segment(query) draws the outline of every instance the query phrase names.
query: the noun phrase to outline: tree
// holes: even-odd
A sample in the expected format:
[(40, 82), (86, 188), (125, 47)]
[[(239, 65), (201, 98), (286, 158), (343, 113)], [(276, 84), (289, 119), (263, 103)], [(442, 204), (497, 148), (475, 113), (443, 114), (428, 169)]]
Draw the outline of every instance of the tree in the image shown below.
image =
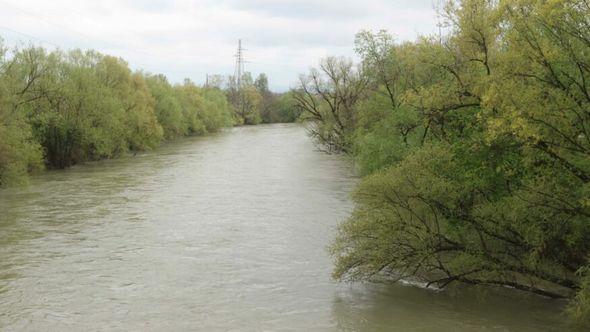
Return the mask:
[(219, 75), (218, 74), (214, 75), (209, 75), (208, 78), (207, 84), (206, 88), (212, 88), (219, 89), (219, 90), (223, 89), (226, 84), (227, 80), (226, 79), (223, 75)]
[[(32, 171), (40, 169), (42, 165), (42, 155), (40, 147), (34, 140), (32, 134), (30, 126), (22, 115), (18, 111), (18, 93), (28, 90), (27, 85), (23, 86), (17, 86), (15, 79), (15, 63), (5, 58), (6, 51), (0, 42), (0, 186), (3, 186), (20, 183), (26, 181), (26, 176)], [(17, 88), (15, 93), (14, 88)]]
[(180, 136), (186, 135), (188, 132), (188, 127), (185, 122), (184, 119), (182, 107), (175, 93), (175, 90), (164, 75), (145, 75), (145, 80), (156, 102), (155, 107), (156, 116), (164, 131), (164, 137), (167, 139), (171, 139)]
[(368, 77), (372, 79), (372, 83), (377, 86), (372, 87), (380, 92), (384, 92), (389, 99), (392, 109), (399, 107), (399, 93), (396, 85), (399, 85), (401, 78), (401, 67), (396, 58), (393, 38), (387, 31), (382, 30), (375, 34), (366, 30), (364, 30), (356, 34), (355, 41), (355, 52), (360, 55), (362, 59), (363, 70)]
[(223, 91), (216, 89), (204, 89), (202, 92), (204, 100), (202, 111), (203, 113), (203, 121), (208, 132), (215, 132), (225, 127), (229, 127), (233, 124), (231, 108)]
[(263, 97), (253, 85), (249, 85), (243, 88), (242, 93), (243, 97), (242, 104), (241, 116), (245, 124), (253, 125), (261, 123), (260, 110), (263, 101)]
[(312, 69), (309, 75), (301, 76), (299, 87), (293, 91), (293, 95), (304, 116), (311, 123), (310, 134), (330, 151), (347, 151), (350, 146), (349, 138), (356, 122), (355, 105), (363, 95), (368, 83), (367, 77), (359, 70), (355, 69), (351, 61), (343, 58), (328, 57), (322, 60), (318, 69)]
[[(42, 151), (40, 145), (35, 141), (29, 124), (20, 110), (20, 105), (24, 102), (21, 96), (27, 94), (41, 74), (42, 69), (37, 67), (28, 70), (17, 63), (16, 59), (7, 57), (7, 51), (0, 38), (0, 186), (12, 185), (26, 182), (28, 174), (42, 168)], [(30, 56), (34, 58), (40, 53), (38, 49), (31, 50)], [(19, 75), (25, 71), (29, 75), (24, 79)]]
[(297, 106), (292, 92), (286, 92), (288, 93), (277, 94), (273, 94), (269, 105), (264, 108), (261, 115), (263, 123), (289, 123), (298, 121), (301, 115), (301, 110)]
[(254, 85), (259, 92), (263, 95), (269, 93), (270, 93), (269, 87), (268, 78), (265, 73), (260, 73), (254, 82)]
[(234, 108), (235, 123), (240, 124), (257, 124), (261, 122), (260, 112), (261, 106), (262, 108), (263, 97), (254, 84), (251, 73), (247, 72), (242, 76), (240, 83), (236, 77), (230, 77), (229, 81), (227, 94), (231, 104)]
[[(569, 311), (581, 322), (590, 322), (588, 263), (590, 255), (589, 143), (588, 136), (590, 99), (587, 92), (590, 75), (588, 20), (590, 9), (584, 1), (502, 1), (466, 0), (448, 2), (444, 8), (448, 35), (435, 38), (424, 37), (413, 43), (395, 44), (382, 32), (375, 35), (367, 32), (357, 34), (357, 49), (362, 60), (361, 66), (370, 83), (367, 90), (353, 105), (351, 119), (353, 152), (366, 175), (354, 194), (356, 207), (349, 220), (343, 223), (332, 249), (336, 262), (335, 277), (341, 279), (369, 279), (378, 274), (390, 276), (393, 280), (412, 278), (440, 288), (459, 282), (470, 284), (506, 286), (547, 296), (574, 299)], [(300, 92), (299, 103), (317, 113), (323, 124), (321, 88), (334, 86), (321, 81), (317, 90), (308, 82)]]
[(81, 162), (115, 157), (127, 152), (155, 148), (164, 138), (169, 139), (180, 135), (199, 134), (214, 131), (231, 124), (231, 114), (223, 92), (217, 89), (204, 90), (187, 81), (183, 86), (172, 87), (163, 75), (152, 75), (131, 71), (124, 60), (95, 52), (75, 50), (67, 52), (58, 51), (48, 52), (41, 48), (31, 47), (14, 50), (10, 57), (6, 56), (6, 50), (0, 46), (0, 139), (0, 185), (23, 181), (30, 172), (42, 167), (42, 159), (50, 168), (64, 168)]

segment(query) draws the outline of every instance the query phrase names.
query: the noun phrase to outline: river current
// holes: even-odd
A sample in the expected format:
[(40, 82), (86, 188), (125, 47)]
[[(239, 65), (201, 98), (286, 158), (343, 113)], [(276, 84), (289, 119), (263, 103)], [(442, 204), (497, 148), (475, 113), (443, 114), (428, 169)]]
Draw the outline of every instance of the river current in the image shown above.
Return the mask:
[(0, 190), (0, 330), (5, 331), (564, 331), (563, 303), (512, 291), (461, 289), (438, 292), (401, 285), (363, 283), (357, 284), (338, 283), (331, 279), (332, 261), (326, 249), (335, 235), (337, 224), (345, 219), (352, 209), (350, 193), (357, 181), (351, 161), (342, 156), (330, 155), (317, 151), (301, 125), (263, 125), (235, 128), (212, 136), (181, 139), (152, 151), (118, 159), (85, 164), (63, 171), (49, 171), (35, 177), (29, 186)]

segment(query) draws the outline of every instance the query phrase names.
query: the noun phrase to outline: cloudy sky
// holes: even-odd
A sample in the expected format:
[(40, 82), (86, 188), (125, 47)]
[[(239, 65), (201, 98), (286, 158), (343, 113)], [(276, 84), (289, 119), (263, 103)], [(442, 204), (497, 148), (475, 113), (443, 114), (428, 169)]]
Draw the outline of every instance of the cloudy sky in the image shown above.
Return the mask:
[(299, 73), (305, 72), (321, 58), (328, 55), (340, 55), (354, 57), (353, 44), (355, 33), (362, 29), (386, 29), (396, 36), (397, 40), (413, 40), (417, 35), (437, 32), (434, 0), (101, 0), (0, 0), (0, 35), (8, 46), (31, 43), (49, 48), (90, 48), (125, 58), (133, 68), (166, 74), (174, 83), (187, 77), (198, 83), (204, 82), (206, 74), (230, 74), (234, 71), (237, 40), (241, 38), (246, 49), (246, 69), (254, 74), (266, 72), (270, 79), (271, 88), (278, 91), (286, 90), (295, 82)]

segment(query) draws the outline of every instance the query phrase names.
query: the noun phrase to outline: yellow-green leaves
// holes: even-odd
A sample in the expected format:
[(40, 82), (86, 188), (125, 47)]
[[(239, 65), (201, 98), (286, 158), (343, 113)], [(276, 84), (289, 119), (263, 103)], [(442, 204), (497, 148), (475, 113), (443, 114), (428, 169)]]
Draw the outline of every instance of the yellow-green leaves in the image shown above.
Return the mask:
[[(361, 55), (371, 70), (366, 72), (370, 82), (376, 82), (355, 106), (352, 140), (354, 153), (363, 171), (370, 174), (362, 181), (354, 198), (357, 205), (351, 217), (341, 228), (333, 249), (336, 260), (335, 277), (370, 278), (378, 272), (395, 277), (415, 277), (441, 287), (456, 281), (478, 284), (503, 285), (552, 297), (572, 297), (578, 292), (572, 314), (578, 319), (588, 323), (588, 276), (577, 271), (587, 271), (590, 242), (590, 6), (583, 0), (519, 0), (513, 1), (465, 0), (448, 2), (445, 11), (448, 35), (421, 38), (416, 42), (389, 46), (389, 52), (366, 52), (378, 49), (370, 42), (391, 40), (379, 34), (372, 36), (365, 31), (359, 35), (364, 42)], [(393, 99), (387, 98), (386, 87), (394, 87)]]
[(49, 167), (62, 168), (85, 161), (113, 157), (127, 152), (154, 148), (164, 139), (193, 133), (200, 134), (217, 130), (221, 127), (231, 125), (231, 117), (226, 99), (221, 91), (207, 91), (188, 82), (173, 89), (163, 76), (152, 76), (132, 72), (125, 61), (93, 51), (47, 52), (43, 49), (32, 47), (14, 50), (10, 58), (4, 56), (5, 50), (0, 46), (0, 185), (19, 181), (41, 165), (43, 159)]

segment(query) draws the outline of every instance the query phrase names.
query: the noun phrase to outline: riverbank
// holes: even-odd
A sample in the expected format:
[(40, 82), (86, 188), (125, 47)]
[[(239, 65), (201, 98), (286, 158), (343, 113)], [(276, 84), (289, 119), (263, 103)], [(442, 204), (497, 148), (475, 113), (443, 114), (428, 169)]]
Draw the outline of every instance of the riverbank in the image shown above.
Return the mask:
[(33, 46), (13, 49), (9, 53), (0, 40), (0, 186), (17, 185), (27, 181), (29, 175), (44, 168), (63, 169), (83, 162), (114, 158), (129, 152), (134, 153), (153, 149), (163, 142), (185, 136), (202, 135), (238, 124), (257, 124), (263, 122), (295, 121), (299, 114), (290, 106), (290, 93), (276, 94), (269, 90), (267, 76), (261, 73), (256, 81), (237, 87), (232, 84), (233, 80), (228, 77), (226, 83), (220, 80), (216, 86), (199, 86), (187, 78), (180, 84), (171, 84), (164, 75), (131, 70), (127, 61), (91, 50), (52, 51)]

